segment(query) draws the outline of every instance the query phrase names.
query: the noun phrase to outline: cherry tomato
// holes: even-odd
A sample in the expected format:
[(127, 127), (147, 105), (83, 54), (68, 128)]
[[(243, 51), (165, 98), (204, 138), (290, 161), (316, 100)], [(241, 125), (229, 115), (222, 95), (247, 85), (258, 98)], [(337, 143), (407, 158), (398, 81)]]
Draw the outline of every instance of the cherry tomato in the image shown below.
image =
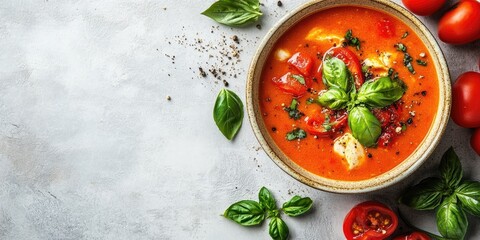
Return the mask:
[(344, 234), (347, 240), (377, 240), (384, 239), (391, 235), (396, 229), (398, 225), (398, 219), (395, 213), (385, 205), (381, 203), (373, 201), (368, 201), (359, 204), (352, 208), (346, 216), (343, 225)]
[(310, 73), (313, 66), (313, 61), (311, 57), (305, 53), (300, 52), (296, 52), (288, 61), (288, 63), (293, 66), (304, 75), (306, 76), (310, 76)]
[(480, 127), (480, 102), (479, 98), (480, 94), (480, 73), (476, 72), (466, 72), (459, 76), (453, 85), (452, 90), (452, 106), (451, 117), (454, 122), (458, 125), (467, 128), (475, 128)]
[(272, 80), (280, 89), (286, 93), (294, 95), (296, 97), (298, 97), (306, 93), (308, 89), (311, 85), (312, 84), (312, 80), (301, 75), (295, 72), (289, 72), (279, 78), (274, 77)]
[(420, 232), (412, 232), (410, 235), (402, 236), (395, 237), (393, 240), (431, 240), (431, 239), (427, 234)]
[(347, 125), (347, 113), (344, 111), (332, 111), (323, 113), (318, 110), (306, 116), (304, 120), (307, 125), (306, 129), (309, 134), (314, 135), (318, 137), (329, 137)]
[(453, 6), (453, 8), (445, 14), (442, 17), (439, 22), (438, 33), (440, 39), (444, 42), (452, 44), (463, 44), (471, 42), (480, 39), (480, 2), (473, 0), (461, 0), (460, 2)]
[(478, 155), (480, 156), (480, 128), (477, 128), (473, 133), (471, 139), (470, 144), (471, 142), (471, 146)]
[(402, 0), (403, 3), (405, 7), (413, 13), (417, 15), (423, 16), (427, 16), (431, 15), (437, 11), (445, 4), (446, 0)]
[(347, 66), (347, 67), (352, 74), (353, 76), (355, 81), (355, 85), (357, 89), (364, 83), (364, 77), (362, 71), (360, 62), (356, 54), (347, 48), (341, 47), (336, 47), (338, 48), (333, 48), (326, 53), (331, 54), (332, 54), (332, 56), (336, 57), (343, 61)]
[(386, 18), (382, 18), (378, 23), (377, 21), (377, 26), (378, 34), (382, 37), (386, 38), (390, 38), (395, 36), (395, 28), (394, 24), (390, 19)]

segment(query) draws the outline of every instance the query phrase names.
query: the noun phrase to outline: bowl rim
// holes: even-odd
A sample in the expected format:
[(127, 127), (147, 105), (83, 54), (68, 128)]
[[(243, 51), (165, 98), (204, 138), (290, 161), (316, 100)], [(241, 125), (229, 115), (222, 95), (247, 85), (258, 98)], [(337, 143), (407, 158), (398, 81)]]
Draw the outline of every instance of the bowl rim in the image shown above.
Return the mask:
[[(246, 97), (247, 114), (255, 136), (266, 153), (278, 167), (295, 179), (307, 185), (320, 190), (337, 193), (359, 193), (375, 191), (392, 185), (406, 178), (421, 166), (433, 152), (439, 143), (448, 123), (451, 105), (451, 86), (449, 70), (443, 53), (435, 37), (419, 19), (407, 10), (396, 3), (388, 0), (362, 0), (353, 2), (345, 0), (316, 0), (302, 4), (285, 16), (272, 27), (265, 36), (255, 52), (247, 74)], [(439, 99), (437, 111), (427, 134), (411, 155), (392, 169), (375, 177), (358, 181), (348, 181), (329, 179), (309, 172), (300, 167), (285, 155), (283, 160), (275, 151), (281, 151), (270, 138), (271, 145), (262, 132), (259, 123), (264, 124), (258, 105), (258, 88), (256, 93), (254, 88), (255, 76), (261, 54), (269, 55), (271, 50), (264, 52), (268, 44), (274, 45), (278, 39), (271, 40), (276, 33), (281, 36), (289, 29), (302, 20), (315, 13), (338, 6), (355, 6), (367, 8), (383, 12), (395, 17), (414, 30), (418, 29), (417, 33), (427, 47), (434, 62), (437, 74), (439, 91)], [(282, 30), (281, 27), (298, 14), (304, 14), (292, 22), (290, 26)], [(388, 12), (378, 7), (381, 6), (388, 8), (396, 14)], [(326, 4), (328, 5), (315, 9), (316, 4)], [(258, 74), (260, 79), (263, 67), (263, 63)], [(290, 165), (285, 162), (285, 159), (289, 161)], [(406, 19), (412, 23), (407, 23)]]

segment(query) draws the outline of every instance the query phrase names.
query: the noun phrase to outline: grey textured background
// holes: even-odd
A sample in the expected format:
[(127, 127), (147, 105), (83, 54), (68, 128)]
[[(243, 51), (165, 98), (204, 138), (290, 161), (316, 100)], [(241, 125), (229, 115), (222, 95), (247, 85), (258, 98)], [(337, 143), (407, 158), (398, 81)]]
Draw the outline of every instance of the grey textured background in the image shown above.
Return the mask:
[[(284, 218), (290, 227), (292, 239), (343, 239), (341, 225), (346, 212), (361, 200), (376, 199), (395, 205), (395, 199), (405, 187), (435, 172), (441, 155), (452, 144), (458, 152), (468, 177), (479, 181), (480, 159), (471, 149), (468, 142), (470, 131), (450, 123), (443, 139), (433, 156), (413, 175), (401, 183), (384, 190), (367, 194), (345, 195), (327, 193), (307, 187), (285, 174), (267, 157), (255, 139), (247, 119), (235, 141), (229, 142), (219, 132), (212, 119), (212, 106), (225, 78), (230, 84), (229, 88), (244, 98), (246, 69), (260, 40), (279, 19), (304, 1), (284, 0), (282, 8), (273, 0), (264, 1), (261, 29), (254, 27), (235, 29), (219, 25), (199, 14), (214, 1), (142, 0), (1, 0), (0, 8), (0, 239), (268, 239), (268, 226), (243, 228), (219, 216), (230, 204), (241, 199), (255, 199), (260, 186), (267, 186), (281, 203), (296, 194), (310, 196), (315, 201), (314, 212), (301, 218)], [(478, 70), (479, 41), (462, 47), (440, 44), (447, 58), (452, 78), (467, 70)], [(424, 228), (435, 231), (433, 212), (417, 212), (403, 209), (411, 220)], [(222, 69), (227, 74), (217, 81), (210, 72), (205, 79), (199, 75), (198, 67)], [(471, 219), (470, 239), (480, 238), (478, 219)], [(239, 35), (239, 58), (232, 57), (232, 35)], [(422, 19), (434, 33), (439, 14)]]

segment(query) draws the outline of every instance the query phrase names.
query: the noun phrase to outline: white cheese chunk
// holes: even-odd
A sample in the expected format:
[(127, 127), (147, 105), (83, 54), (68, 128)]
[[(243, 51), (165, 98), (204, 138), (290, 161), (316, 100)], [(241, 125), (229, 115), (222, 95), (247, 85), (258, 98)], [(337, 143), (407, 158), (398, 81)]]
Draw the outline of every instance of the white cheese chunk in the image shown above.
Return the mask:
[(365, 159), (365, 150), (358, 140), (353, 137), (350, 133), (345, 133), (344, 135), (336, 139), (335, 139), (333, 148), (335, 153), (339, 155), (345, 162), (347, 166), (348, 164), (348, 169), (351, 170), (359, 166), (364, 163)]
[(291, 56), (290, 52), (284, 49), (277, 49), (275, 53), (275, 55), (276, 59), (282, 62), (283, 62), (290, 58)]

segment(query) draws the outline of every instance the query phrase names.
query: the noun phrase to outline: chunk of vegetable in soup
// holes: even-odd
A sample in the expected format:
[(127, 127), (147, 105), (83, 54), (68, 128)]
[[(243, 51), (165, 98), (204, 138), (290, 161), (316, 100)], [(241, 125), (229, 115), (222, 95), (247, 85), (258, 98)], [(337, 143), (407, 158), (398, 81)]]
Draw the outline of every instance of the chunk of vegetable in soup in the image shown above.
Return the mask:
[(388, 171), (400, 163), (411, 154), (425, 137), (433, 121), (439, 98), (437, 76), (431, 56), (418, 36), (407, 26), (395, 17), (379, 11), (353, 6), (345, 6), (324, 10), (306, 18), (286, 32), (278, 41), (273, 49), (263, 70), (260, 86), (260, 103), (264, 121), (271, 136), (280, 149), (295, 162), (306, 170), (326, 178), (351, 181), (372, 178)]

